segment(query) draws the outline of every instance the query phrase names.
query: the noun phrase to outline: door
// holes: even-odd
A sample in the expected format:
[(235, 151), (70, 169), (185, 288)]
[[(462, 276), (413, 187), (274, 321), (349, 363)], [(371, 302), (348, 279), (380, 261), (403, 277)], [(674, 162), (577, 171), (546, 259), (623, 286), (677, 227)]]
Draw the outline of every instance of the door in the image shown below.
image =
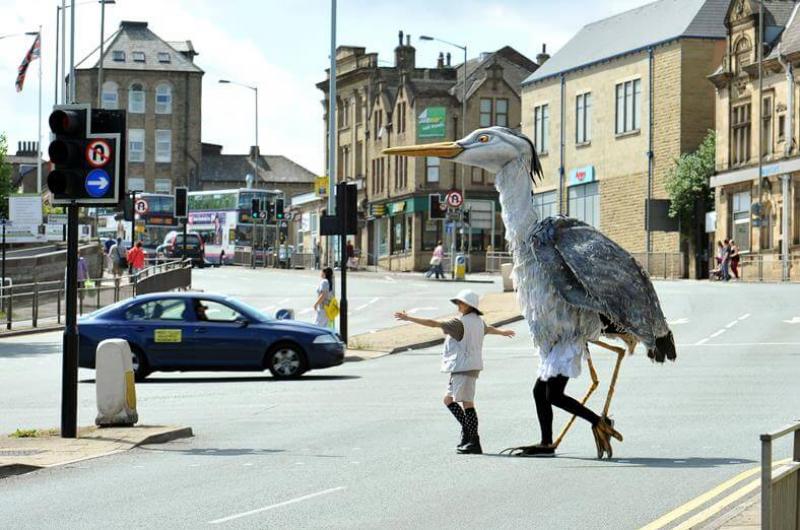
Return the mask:
[(187, 340), (191, 332), (191, 323), (188, 319), (188, 313), (184, 299), (180, 298), (164, 298), (149, 301), (133, 306), (127, 310), (125, 314), (128, 330), (134, 342), (142, 347), (151, 367), (156, 368), (179, 368), (192, 365), (193, 355), (191, 348), (187, 348)]
[(266, 343), (259, 335), (259, 330), (253, 327), (247, 318), (230, 305), (219, 301), (197, 298), (192, 301), (194, 318), (189, 341), (200, 364), (207, 368), (222, 369), (255, 369), (260, 367), (266, 350)]

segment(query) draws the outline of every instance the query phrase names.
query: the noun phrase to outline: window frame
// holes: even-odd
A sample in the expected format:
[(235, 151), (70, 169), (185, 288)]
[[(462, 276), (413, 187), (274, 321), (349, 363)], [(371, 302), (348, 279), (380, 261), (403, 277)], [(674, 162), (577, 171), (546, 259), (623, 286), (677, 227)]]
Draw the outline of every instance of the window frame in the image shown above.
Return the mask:
[[(493, 122), (493, 108), (494, 106), (492, 98), (480, 98), (479, 103), (479, 127), (488, 127), (492, 126)], [(484, 103), (488, 103), (488, 110), (484, 110)]]
[[(146, 91), (143, 83), (135, 82), (130, 84), (128, 91), (128, 112), (132, 114), (146, 114)], [(139, 90), (135, 88), (139, 86)]]
[(534, 107), (534, 144), (538, 155), (542, 156), (547, 154), (549, 150), (549, 126), (550, 122), (549, 103), (543, 103)]
[(736, 166), (745, 164), (749, 162), (751, 157), (752, 129), (752, 113), (751, 104), (748, 100), (739, 104), (736, 104), (731, 107), (731, 135), (732, 139), (731, 146), (732, 151), (730, 157), (732, 166)]
[(168, 52), (158, 52), (157, 55), (158, 62), (164, 64), (171, 63), (171, 54)]
[(576, 114), (575, 137), (576, 145), (585, 145), (591, 143), (591, 92), (585, 92), (576, 96)]
[[(155, 145), (154, 158), (156, 163), (172, 163), (172, 140), (171, 129), (155, 129), (154, 136)], [(163, 144), (168, 144), (169, 148), (166, 152), (166, 157), (163, 150)], [(165, 134), (168, 136), (168, 142), (165, 142), (164, 138)], [(162, 144), (161, 148), (158, 144)]]
[[(596, 181), (578, 185), (570, 186), (567, 191), (567, 216), (577, 219), (600, 229), (600, 197), (599, 182)], [(591, 203), (591, 211), (586, 207)]]
[[(438, 157), (432, 157), (429, 156), (425, 157), (426, 167), (426, 183), (439, 183), (441, 179), (441, 159)], [(435, 168), (435, 177), (432, 177), (432, 169)]]
[[(103, 84), (101, 92), (101, 108), (111, 110), (117, 110), (119, 107), (119, 85), (115, 81), (111, 80), (106, 80)], [(107, 105), (107, 96), (113, 94), (113, 106)], [(113, 85), (113, 91), (110, 89)]]
[[(504, 127), (508, 127), (509, 119), (509, 98), (496, 98), (494, 102), (494, 125)], [(501, 112), (500, 107), (500, 103), (503, 103), (505, 106), (505, 110)], [(500, 117), (503, 117), (502, 124)]]
[(112, 53), (112, 61), (117, 62), (126, 62), (126, 54), (124, 50), (114, 50), (110, 53)]
[[(146, 129), (132, 128), (128, 130), (128, 146), (127, 158), (128, 162), (143, 163), (146, 161)], [(133, 143), (141, 144), (141, 149), (133, 149)], [(140, 133), (141, 139), (135, 139)], [(136, 153), (141, 153), (141, 156), (135, 156)]]
[(638, 133), (641, 129), (641, 78), (637, 78), (617, 83), (615, 89), (616, 102), (615, 107), (615, 133), (617, 136)]
[(145, 63), (146, 61), (146, 56), (144, 51), (132, 51), (132, 61), (136, 63)]
[[(172, 103), (173, 99), (172, 94), (172, 86), (168, 83), (164, 82), (157, 85), (155, 89), (155, 114), (167, 115), (172, 114)], [(166, 102), (160, 102), (158, 98), (167, 96)], [(164, 89), (166, 89), (166, 93), (159, 93)]]

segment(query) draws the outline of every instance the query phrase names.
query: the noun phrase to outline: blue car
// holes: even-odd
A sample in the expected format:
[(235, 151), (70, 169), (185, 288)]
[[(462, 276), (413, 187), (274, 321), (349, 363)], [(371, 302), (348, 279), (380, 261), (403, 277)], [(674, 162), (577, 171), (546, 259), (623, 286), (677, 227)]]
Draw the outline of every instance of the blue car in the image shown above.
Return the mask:
[(233, 298), (205, 293), (179, 293), (167, 292), (134, 297), (99, 310), (79, 320), (80, 347), (79, 366), (94, 369), (97, 345), (104, 339), (121, 338), (127, 340), (132, 350), (135, 379), (141, 380), (154, 371), (261, 371), (267, 369), (278, 379), (296, 378), (308, 370), (335, 366), (344, 363), (345, 346), (338, 335), (329, 329), (293, 320), (277, 320)]

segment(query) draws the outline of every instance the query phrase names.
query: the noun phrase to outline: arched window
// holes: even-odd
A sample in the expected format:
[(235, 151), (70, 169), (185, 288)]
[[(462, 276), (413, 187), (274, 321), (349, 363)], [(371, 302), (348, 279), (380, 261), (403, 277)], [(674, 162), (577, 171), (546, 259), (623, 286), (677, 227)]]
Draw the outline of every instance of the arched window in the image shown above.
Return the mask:
[(155, 110), (156, 114), (171, 114), (172, 100), (172, 95), (171, 86), (165, 83), (157, 85), (155, 92)]
[(103, 83), (102, 89), (101, 106), (105, 109), (118, 109), (118, 85), (112, 81), (107, 81)]
[(145, 113), (145, 93), (143, 85), (139, 83), (135, 83), (130, 85), (128, 97), (128, 109), (130, 113)]
[(743, 36), (736, 43), (734, 47), (734, 72), (737, 76), (741, 72), (741, 68), (751, 63), (751, 46), (749, 40)]

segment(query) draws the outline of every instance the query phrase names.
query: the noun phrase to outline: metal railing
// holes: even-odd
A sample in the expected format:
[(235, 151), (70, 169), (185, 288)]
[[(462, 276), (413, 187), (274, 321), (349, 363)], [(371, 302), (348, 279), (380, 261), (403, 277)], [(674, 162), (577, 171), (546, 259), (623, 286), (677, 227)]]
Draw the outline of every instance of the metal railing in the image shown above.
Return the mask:
[[(760, 436), (762, 448), (761, 477), (761, 525), (763, 529), (768, 530), (773, 528), (788, 529), (795, 529), (800, 528), (800, 420), (777, 431)], [(792, 458), (790, 462), (773, 470), (772, 449), (772, 442), (782, 437), (794, 433)]]
[(638, 253), (632, 252), (631, 254), (643, 268), (647, 271), (651, 278), (670, 279), (678, 279), (685, 278), (686, 274), (684, 260), (684, 253), (678, 252), (653, 252), (648, 254), (643, 252)]
[(513, 255), (509, 252), (492, 251), (486, 253), (486, 272), (500, 272), (502, 264), (513, 263)]
[[(741, 254), (738, 269), (740, 280), (754, 282), (777, 282), (782, 281), (783, 275), (783, 264), (780, 254)], [(789, 281), (800, 282), (800, 253), (789, 254)]]
[[(191, 287), (191, 261), (173, 260), (148, 267), (128, 277), (104, 278), (87, 279), (78, 290), (78, 314), (83, 315), (137, 294), (142, 294)], [(0, 332), (40, 327), (44, 325), (57, 325), (62, 324), (66, 309), (64, 280), (50, 281), (12, 285), (5, 288), (0, 295)]]

